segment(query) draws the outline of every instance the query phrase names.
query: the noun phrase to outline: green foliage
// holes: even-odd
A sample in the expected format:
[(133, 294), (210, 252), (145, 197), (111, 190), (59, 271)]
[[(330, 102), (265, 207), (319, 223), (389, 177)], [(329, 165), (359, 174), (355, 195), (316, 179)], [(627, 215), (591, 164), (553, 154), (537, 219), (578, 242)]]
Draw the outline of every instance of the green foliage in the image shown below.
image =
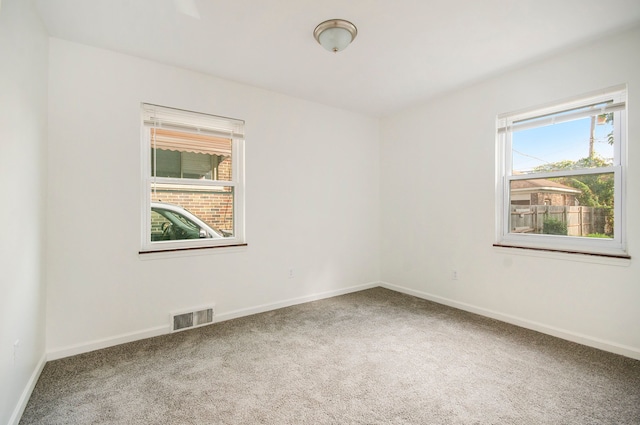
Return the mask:
[[(598, 118), (604, 120), (605, 125), (606, 124), (611, 124), (613, 121), (613, 112), (604, 114), (598, 116)], [(607, 140), (610, 145), (614, 145), (614, 138), (613, 131), (611, 131), (607, 136)]]
[(569, 170), (577, 168), (577, 164), (575, 161), (566, 160), (560, 161), (546, 164), (538, 166), (533, 169), (534, 172), (546, 172), (564, 170)]
[(566, 224), (559, 220), (551, 218), (545, 218), (543, 222), (543, 234), (562, 235), (567, 235), (568, 233)]
[(596, 156), (583, 158), (576, 161), (566, 160), (542, 165), (534, 168), (534, 172), (542, 172), (568, 170), (604, 167), (612, 165), (612, 161)]
[(598, 198), (589, 185), (582, 181), (578, 178), (563, 178), (561, 183), (575, 188), (580, 190), (581, 192), (577, 197), (579, 204), (586, 206), (594, 207), (598, 206)]
[[(580, 205), (594, 207), (613, 206), (614, 192), (614, 180), (612, 174), (591, 174), (557, 178), (550, 178), (549, 180), (555, 181), (561, 184), (575, 188), (581, 191), (577, 198)], [(534, 171), (542, 172), (606, 167), (613, 163), (597, 156), (589, 158), (583, 158), (577, 161), (571, 161), (567, 160), (543, 165), (535, 168)]]
[(591, 233), (593, 234), (588, 234), (587, 237), (596, 238), (605, 238), (609, 239), (612, 237), (610, 236), (605, 234), (599, 233)]

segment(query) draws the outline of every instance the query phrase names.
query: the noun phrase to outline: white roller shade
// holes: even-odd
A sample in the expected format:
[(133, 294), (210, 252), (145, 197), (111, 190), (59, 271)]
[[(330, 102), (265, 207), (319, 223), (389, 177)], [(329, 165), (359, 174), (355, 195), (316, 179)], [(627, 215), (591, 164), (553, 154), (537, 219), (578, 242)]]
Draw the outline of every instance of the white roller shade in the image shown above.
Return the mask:
[(601, 115), (626, 110), (626, 90), (618, 90), (620, 91), (608, 93), (604, 95), (595, 96), (590, 99), (581, 99), (580, 105), (575, 102), (569, 102), (565, 105), (566, 109), (559, 111), (556, 105), (551, 111), (549, 107), (530, 111), (515, 112), (498, 116), (497, 123), (497, 131), (500, 133), (519, 131), (537, 127), (542, 127), (599, 115)]
[(143, 104), (143, 121), (145, 125), (154, 128), (195, 133), (205, 135), (236, 139), (244, 139), (244, 121), (223, 117), (187, 111), (185, 111), (149, 104)]

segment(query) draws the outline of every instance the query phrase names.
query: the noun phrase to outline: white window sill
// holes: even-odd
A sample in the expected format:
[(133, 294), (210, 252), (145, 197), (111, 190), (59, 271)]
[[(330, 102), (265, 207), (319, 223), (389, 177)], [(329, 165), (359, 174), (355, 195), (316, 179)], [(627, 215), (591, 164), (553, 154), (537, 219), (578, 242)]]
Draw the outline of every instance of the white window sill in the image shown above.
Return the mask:
[(249, 244), (245, 243), (238, 243), (240, 244), (226, 245), (206, 246), (202, 247), (180, 248), (161, 250), (157, 250), (139, 251), (138, 256), (140, 260), (152, 260), (168, 258), (190, 257), (194, 256), (226, 253), (245, 252)]
[(493, 246), (495, 250), (501, 253), (546, 258), (580, 262), (620, 266), (629, 266), (631, 263), (631, 257), (626, 254), (611, 254), (565, 250), (559, 249), (531, 247), (496, 243)]

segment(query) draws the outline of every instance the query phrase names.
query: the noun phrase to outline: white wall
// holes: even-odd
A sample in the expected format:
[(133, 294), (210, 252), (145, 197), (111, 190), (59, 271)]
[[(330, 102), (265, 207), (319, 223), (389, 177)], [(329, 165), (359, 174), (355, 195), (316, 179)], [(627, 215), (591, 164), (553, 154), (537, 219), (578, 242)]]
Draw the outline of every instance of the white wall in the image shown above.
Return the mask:
[[(353, 287), (379, 281), (379, 165), (378, 122), (374, 119), (169, 66), (51, 38), (50, 43), (49, 151), (48, 164), (48, 252), (47, 345), (52, 358), (166, 331), (169, 311), (215, 302), (218, 317), (228, 318), (254, 311), (312, 298), (317, 294), (347, 292)], [(140, 102), (147, 102), (246, 120), (246, 226), (249, 246), (245, 249), (214, 250), (183, 256), (145, 260), (138, 255), (140, 234)], [(294, 278), (288, 279), (288, 267), (294, 267)]]
[[(21, 0), (4, 0), (0, 12), (0, 197), (2, 201), (0, 211), (0, 308), (0, 424), (8, 424), (17, 420), (44, 361), (45, 343), (44, 240), (45, 174), (48, 38), (30, 2)], [(20, 341), (14, 362), (14, 343)]]
[[(640, 28), (589, 45), (574, 49), (455, 92), (384, 119), (381, 125), (382, 280), (412, 293), (634, 357), (640, 358), (640, 262), (640, 223), (637, 219), (640, 206), (640, 81)], [(628, 82), (628, 153), (629, 167), (627, 195), (628, 231), (628, 250), (632, 261), (605, 261), (601, 264), (585, 256), (557, 255), (536, 255), (515, 250), (493, 248), (495, 215), (495, 118), (497, 114), (534, 106)], [(459, 280), (451, 281), (453, 268), (458, 270)]]

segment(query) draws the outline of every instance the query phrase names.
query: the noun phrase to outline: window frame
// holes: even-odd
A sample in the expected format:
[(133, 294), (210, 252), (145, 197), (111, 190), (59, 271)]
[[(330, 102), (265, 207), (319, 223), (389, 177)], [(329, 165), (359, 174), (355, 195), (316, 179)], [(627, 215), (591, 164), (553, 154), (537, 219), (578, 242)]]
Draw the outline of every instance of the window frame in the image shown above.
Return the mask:
[[(196, 249), (241, 246), (246, 245), (245, 224), (245, 190), (244, 121), (241, 120), (146, 103), (141, 103), (141, 196), (142, 200), (141, 217), (141, 243), (140, 254), (157, 252), (180, 251)], [(232, 210), (233, 214), (233, 235), (228, 237), (156, 241), (151, 241), (151, 193), (154, 184), (162, 184), (199, 190), (214, 190), (223, 187), (231, 187), (233, 192)], [(155, 128), (167, 128), (195, 134), (206, 134), (220, 136), (231, 139), (231, 180), (216, 180), (162, 177), (152, 176), (152, 163), (151, 129)]]
[[(520, 248), (628, 258), (626, 247), (626, 217), (627, 123), (626, 118), (627, 90), (625, 84), (615, 87), (540, 106), (498, 115), (496, 119), (496, 201), (495, 246)], [(510, 217), (511, 211), (510, 198), (511, 182), (519, 180), (541, 179), (579, 175), (614, 173), (614, 197), (613, 210), (615, 227), (614, 237), (610, 239), (575, 236), (515, 233), (510, 231)], [(601, 104), (608, 101), (614, 116), (614, 157), (612, 165), (606, 167), (531, 173), (514, 175), (512, 164), (512, 134), (519, 123), (584, 107)], [(599, 113), (609, 112), (605, 106)], [(532, 125), (537, 128), (542, 125)]]

